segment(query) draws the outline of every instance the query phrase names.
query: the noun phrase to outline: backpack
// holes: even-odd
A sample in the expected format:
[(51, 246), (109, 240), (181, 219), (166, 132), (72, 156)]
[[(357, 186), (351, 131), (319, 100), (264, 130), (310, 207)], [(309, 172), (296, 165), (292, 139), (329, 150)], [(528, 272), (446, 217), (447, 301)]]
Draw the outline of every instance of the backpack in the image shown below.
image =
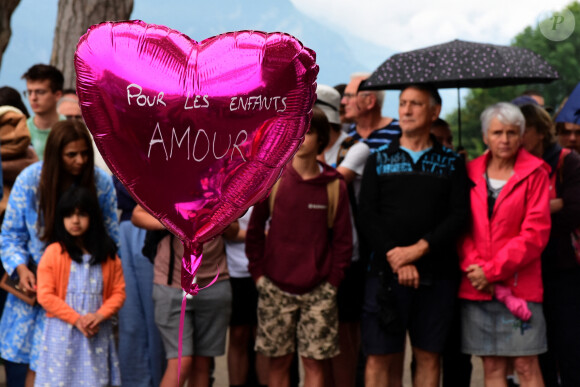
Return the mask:
[[(339, 196), (340, 182), (339, 178), (327, 183), (328, 210), (327, 208), (327, 225), (330, 230), (332, 229), (336, 215), (337, 208)], [(268, 197), (270, 214), (273, 214), (274, 204), (275, 198), (280, 185), (281, 178), (273, 185), (269, 198)]]

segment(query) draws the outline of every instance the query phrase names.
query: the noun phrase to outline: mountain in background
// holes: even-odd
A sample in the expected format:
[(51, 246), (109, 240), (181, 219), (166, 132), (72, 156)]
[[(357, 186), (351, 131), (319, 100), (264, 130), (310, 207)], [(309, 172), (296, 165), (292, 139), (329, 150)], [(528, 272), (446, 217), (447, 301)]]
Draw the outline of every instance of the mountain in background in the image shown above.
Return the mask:
[[(314, 50), (317, 54), (317, 62), (321, 68), (317, 82), (332, 85), (348, 82), (351, 72), (371, 71), (393, 53), (372, 43), (349, 38), (345, 41), (341, 35), (297, 10), (289, 0), (268, 1), (264, 0), (242, 2), (238, 0), (223, 0), (212, 2), (184, 0), (166, 0), (162, 3), (151, 0), (135, 0), (132, 18), (155, 24), (161, 24), (177, 30), (198, 41), (224, 32), (249, 29), (271, 32), (279, 31), (288, 33), (300, 39), (304, 45)], [(57, 13), (57, 0), (40, 1), (34, 0), (22, 0), (12, 17), (12, 38), (4, 55), (0, 72), (0, 86), (8, 85), (22, 91), (26, 84), (19, 78), (32, 64), (49, 62)]]
[(222, 0), (215, 2), (194, 2), (183, 0), (169, 0), (164, 2), (162, 8), (157, 4), (150, 1), (136, 0), (132, 17), (143, 20), (148, 23), (161, 24), (180, 31), (195, 40), (199, 41), (224, 32), (249, 29), (271, 32), (279, 31), (288, 33), (298, 38), (306, 46), (317, 52), (317, 61), (320, 67), (319, 82), (331, 85), (347, 82), (351, 73), (359, 71), (371, 71), (391, 54), (369, 42), (359, 42), (354, 46), (346, 41), (336, 32), (297, 10), (289, 0), (240, 2), (239, 0)]

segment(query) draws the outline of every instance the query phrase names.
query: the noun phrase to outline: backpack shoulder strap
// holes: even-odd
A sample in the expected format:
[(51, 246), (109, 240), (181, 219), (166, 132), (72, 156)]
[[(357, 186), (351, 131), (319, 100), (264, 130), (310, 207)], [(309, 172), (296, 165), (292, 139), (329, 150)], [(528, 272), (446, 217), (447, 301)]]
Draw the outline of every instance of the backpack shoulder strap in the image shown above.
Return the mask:
[(563, 164), (564, 158), (571, 153), (571, 150), (567, 148), (563, 148), (560, 153), (560, 155), (557, 166), (557, 169), (561, 168)]
[(556, 169), (558, 173), (559, 177), (559, 181), (562, 182), (563, 180), (563, 170), (564, 160), (571, 152), (572, 151), (568, 148), (563, 148), (561, 151), (560, 155)]
[[(328, 216), (327, 221), (328, 228), (332, 228), (333, 226), (336, 215), (338, 202), (339, 198), (340, 184), (340, 179), (337, 178), (327, 184), (328, 207), (327, 212)], [(279, 179), (274, 185), (271, 190), (269, 197), (268, 196), (270, 215), (274, 214), (273, 213), (274, 205), (276, 195), (279, 188), (281, 179)]]
[(328, 208), (328, 228), (332, 228), (333, 226), (336, 215), (339, 197), (340, 183), (340, 179), (337, 178), (327, 184)]
[(280, 184), (281, 178), (279, 178), (275, 183), (272, 188), (270, 194), (268, 198), (269, 204), (270, 216), (272, 216), (274, 207), (274, 203), (277, 191), (278, 191)]

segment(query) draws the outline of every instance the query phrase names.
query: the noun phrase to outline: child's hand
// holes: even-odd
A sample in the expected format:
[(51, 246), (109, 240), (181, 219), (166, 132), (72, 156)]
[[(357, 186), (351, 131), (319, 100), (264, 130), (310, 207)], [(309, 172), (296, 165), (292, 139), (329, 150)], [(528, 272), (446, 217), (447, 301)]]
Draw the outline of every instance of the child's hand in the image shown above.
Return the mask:
[(85, 326), (88, 330), (95, 330), (95, 333), (98, 332), (99, 325), (105, 318), (101, 314), (97, 313), (89, 313), (82, 317), (86, 320), (84, 320)]
[[(94, 313), (89, 313), (79, 318), (79, 323), (87, 334), (85, 336), (90, 338), (95, 335), (99, 332), (99, 324), (103, 319), (101, 315)], [(100, 320), (99, 317), (97, 317), (100, 316)]]
[(74, 324), (75, 327), (87, 338), (92, 336), (85, 328), (83, 323), (82, 321), (84, 316), (80, 316)]

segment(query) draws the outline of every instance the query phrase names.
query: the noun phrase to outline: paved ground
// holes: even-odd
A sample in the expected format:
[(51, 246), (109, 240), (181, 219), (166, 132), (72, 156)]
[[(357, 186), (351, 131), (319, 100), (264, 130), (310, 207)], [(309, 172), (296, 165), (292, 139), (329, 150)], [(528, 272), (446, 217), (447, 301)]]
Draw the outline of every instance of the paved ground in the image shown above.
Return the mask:
[[(229, 387), (227, 372), (227, 360), (225, 355), (216, 358), (216, 367), (214, 387)], [(472, 378), (471, 387), (484, 387), (481, 363), (480, 358), (473, 357), (472, 362), (474, 366)], [(411, 387), (412, 385), (409, 372), (410, 366), (410, 347), (406, 352), (404, 382), (404, 387)], [(0, 387), (5, 387), (5, 375), (3, 366), (0, 366)]]
[[(225, 355), (220, 357), (216, 358), (216, 370), (214, 387), (229, 387), (227, 376), (227, 360)], [(480, 358), (474, 357), (472, 359), (473, 369), (471, 387), (484, 387), (483, 378), (483, 372)], [(406, 352), (405, 363), (404, 384), (403, 382), (404, 387), (411, 387), (412, 385), (410, 374), (411, 352), (408, 344)]]

